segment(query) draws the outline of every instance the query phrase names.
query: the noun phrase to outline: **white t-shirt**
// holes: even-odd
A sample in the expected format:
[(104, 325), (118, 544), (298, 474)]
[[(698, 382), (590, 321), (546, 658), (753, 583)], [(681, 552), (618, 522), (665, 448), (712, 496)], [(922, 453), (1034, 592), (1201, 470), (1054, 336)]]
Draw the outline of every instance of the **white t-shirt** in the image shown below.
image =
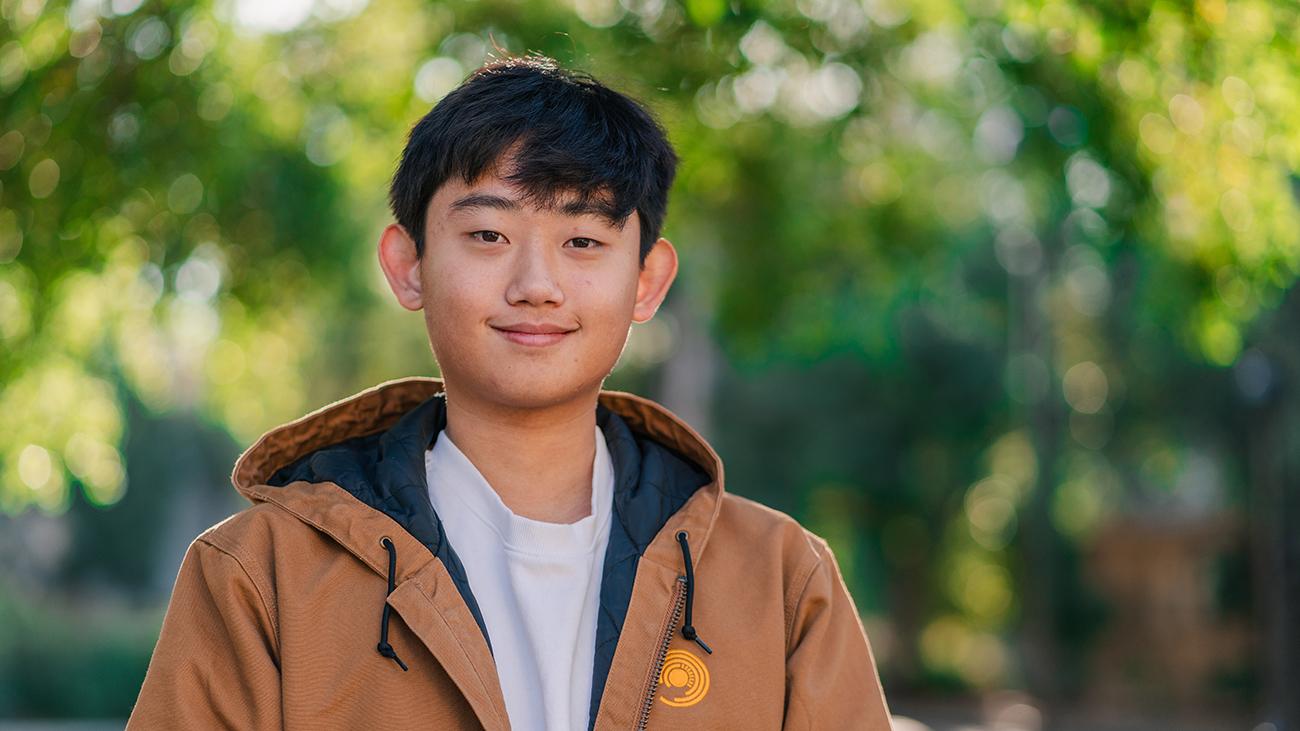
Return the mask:
[(454, 550), (460, 558), (485, 621), (511, 725), (516, 731), (585, 729), (588, 725), (596, 623), (605, 551), (608, 541), (614, 477), (613, 467), (604, 436), (597, 425), (590, 515), (570, 524), (537, 521), (513, 514), (478, 470), (443, 431), (425, 456), (430, 498)]

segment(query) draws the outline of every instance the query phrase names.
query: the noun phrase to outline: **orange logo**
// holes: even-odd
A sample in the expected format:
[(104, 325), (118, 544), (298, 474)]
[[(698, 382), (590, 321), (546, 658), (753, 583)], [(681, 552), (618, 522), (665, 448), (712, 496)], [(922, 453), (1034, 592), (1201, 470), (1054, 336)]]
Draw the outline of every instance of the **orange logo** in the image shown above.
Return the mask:
[(708, 670), (699, 658), (686, 650), (672, 650), (667, 653), (659, 679), (660, 694), (659, 699), (666, 704), (673, 707), (686, 707), (698, 703), (709, 692), (710, 680)]

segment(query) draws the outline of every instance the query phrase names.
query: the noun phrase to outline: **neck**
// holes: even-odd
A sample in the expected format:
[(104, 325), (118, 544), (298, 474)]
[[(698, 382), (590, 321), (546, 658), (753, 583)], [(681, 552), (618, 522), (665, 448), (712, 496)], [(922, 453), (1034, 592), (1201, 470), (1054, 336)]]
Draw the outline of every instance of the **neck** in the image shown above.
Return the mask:
[(535, 520), (556, 523), (572, 523), (590, 514), (592, 472), (595, 453), (595, 412), (597, 392), (581, 399), (540, 409), (502, 409), (446, 387), (447, 434), (479, 471), (509, 509), (517, 515)]

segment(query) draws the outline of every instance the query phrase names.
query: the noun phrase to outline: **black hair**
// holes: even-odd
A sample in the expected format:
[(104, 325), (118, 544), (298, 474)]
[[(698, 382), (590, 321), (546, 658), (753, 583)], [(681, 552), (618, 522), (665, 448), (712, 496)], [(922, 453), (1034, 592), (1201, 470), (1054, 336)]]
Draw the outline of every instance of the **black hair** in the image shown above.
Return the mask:
[(414, 239), (418, 255), (422, 254), (427, 207), (436, 190), (456, 174), (469, 184), (497, 165), (503, 164), (502, 178), (522, 191), (527, 202), (540, 208), (554, 207), (563, 193), (576, 194), (576, 203), (593, 206), (597, 214), (619, 228), (637, 211), (640, 223), (640, 258), (642, 262), (660, 233), (677, 164), (676, 155), (662, 127), (641, 103), (609, 88), (583, 72), (565, 70), (549, 57), (532, 55), (491, 60), (468, 76), (464, 82), (438, 102), (412, 129), (389, 189), (389, 203), (396, 219)]

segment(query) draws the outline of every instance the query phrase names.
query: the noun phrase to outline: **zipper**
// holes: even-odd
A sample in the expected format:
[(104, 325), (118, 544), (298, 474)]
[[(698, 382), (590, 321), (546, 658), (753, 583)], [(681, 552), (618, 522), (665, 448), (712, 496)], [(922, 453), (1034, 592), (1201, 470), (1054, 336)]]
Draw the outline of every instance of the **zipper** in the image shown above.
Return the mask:
[(671, 613), (655, 657), (654, 667), (643, 701), (638, 723), (636, 727), (637, 731), (644, 731), (647, 726), (655, 695), (671, 641), (684, 610), (686, 576), (678, 576)]

